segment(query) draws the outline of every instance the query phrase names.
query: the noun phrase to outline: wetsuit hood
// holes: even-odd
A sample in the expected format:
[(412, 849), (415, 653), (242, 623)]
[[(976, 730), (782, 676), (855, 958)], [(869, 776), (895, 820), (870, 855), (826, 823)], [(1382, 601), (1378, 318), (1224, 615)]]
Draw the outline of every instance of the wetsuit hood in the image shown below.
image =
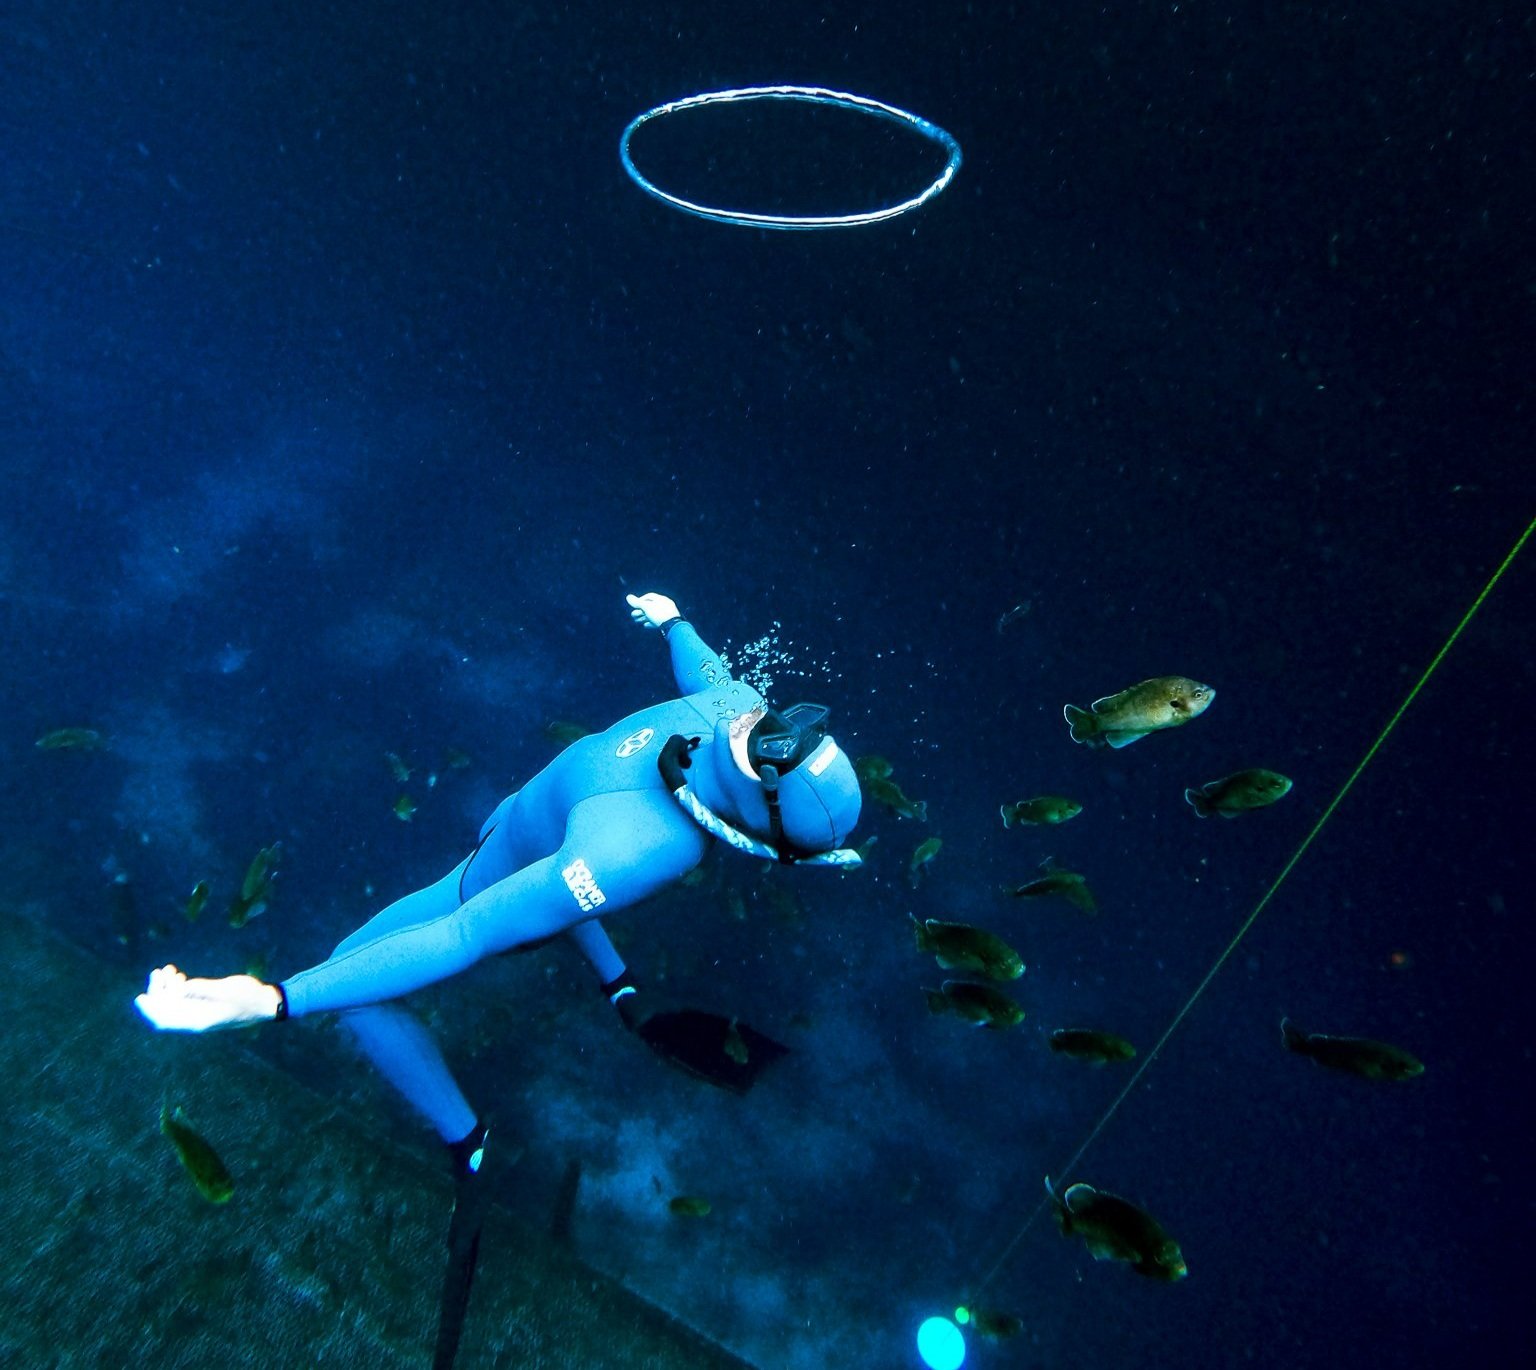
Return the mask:
[[(778, 777), (778, 798), (783, 835), (794, 854), (810, 854), (836, 849), (851, 832), (859, 817), (861, 802), (859, 784), (851, 762), (830, 736), (823, 736), (811, 752)], [(716, 725), (713, 742), (702, 755), (708, 764), (701, 776), (701, 797), (761, 840), (772, 841), (772, 829), (763, 781), (758, 775), (747, 773), (733, 753), (731, 735), (733, 720), (722, 720)]]
[(829, 734), (805, 760), (779, 779), (779, 797), (784, 835), (800, 851), (815, 852), (838, 848), (851, 833), (861, 812), (861, 795), (857, 775), (848, 758)]

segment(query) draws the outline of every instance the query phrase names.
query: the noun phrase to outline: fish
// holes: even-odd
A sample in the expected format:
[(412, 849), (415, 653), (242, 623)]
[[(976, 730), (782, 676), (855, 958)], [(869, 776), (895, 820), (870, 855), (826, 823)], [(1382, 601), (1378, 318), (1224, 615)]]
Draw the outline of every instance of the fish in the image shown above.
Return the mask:
[(275, 842), (270, 846), (260, 849), (251, 862), (245, 874), (240, 891), (231, 905), (228, 920), (230, 926), (237, 929), (244, 926), (248, 921), (264, 912), (268, 904), (281, 853), (281, 843)]
[(200, 880), (196, 884), (190, 894), (183, 910), (186, 920), (190, 922), (196, 921), (206, 905), (209, 894), (209, 883), (205, 880)]
[(238, 895), (231, 905), (228, 917), (228, 924), (231, 928), (238, 929), (246, 925), (253, 918), (259, 916), (267, 909), (267, 901), (265, 897), (249, 901)]
[(1083, 912), (1092, 915), (1098, 912), (1097, 902), (1084, 877), (1080, 874), (1057, 866), (1051, 858), (1047, 858), (1040, 867), (1046, 874), (1007, 891), (1015, 897), (1034, 898), (1056, 896), (1065, 899)]
[(229, 1171), (212, 1146), (190, 1126), (183, 1109), (179, 1105), (172, 1111), (163, 1100), (160, 1121), (160, 1130), (170, 1141), (181, 1163), (204, 1198), (215, 1204), (223, 1204), (230, 1199), (234, 1191), (234, 1181)]
[(920, 822), (927, 822), (927, 801), (914, 801), (908, 798), (897, 783), (887, 777), (875, 777), (865, 781), (865, 787), (869, 796), (902, 818), (913, 818)]
[(924, 874), (927, 866), (933, 861), (943, 844), (941, 838), (934, 836), (926, 839), (915, 848), (909, 861), (909, 880), (915, 885), (920, 875)]
[(114, 939), (118, 944), (131, 949), (136, 946), (141, 935), (145, 931), (137, 900), (135, 883), (125, 870), (117, 870), (108, 887), (108, 902)]
[(681, 1195), (670, 1198), (668, 1208), (671, 1213), (677, 1216), (693, 1218), (701, 1218), (709, 1215), (713, 1209), (711, 1203), (703, 1197), (688, 1195)]
[(1000, 636), (1009, 625), (1027, 616), (1032, 608), (1030, 601), (1023, 601), (1001, 614), (996, 621), (996, 631)]
[(1202, 819), (1216, 811), (1231, 819), (1241, 813), (1269, 805), (1284, 797), (1292, 788), (1293, 783), (1288, 777), (1266, 769), (1259, 768), (1240, 771), (1198, 787), (1185, 789), (1184, 797)]
[(269, 846), (261, 849), (252, 860), (242, 881), (241, 895), (247, 902), (263, 896), (268, 892), (275, 877), (281, 852), (281, 842), (275, 842)]
[(916, 947), (919, 952), (933, 952), (940, 968), (980, 974), (997, 981), (1015, 980), (1025, 972), (1025, 966), (1015, 950), (996, 935), (970, 925), (930, 919), (924, 921), (911, 917)]
[(1023, 1329), (1023, 1320), (1019, 1316), (997, 1309), (971, 1306), (966, 1309), (966, 1323), (979, 1334), (991, 1340), (1006, 1340), (1015, 1336)]
[(413, 773), (413, 768), (404, 761), (397, 753), (391, 751), (385, 753), (385, 759), (393, 777), (397, 783), (402, 784), (406, 783)]
[(1070, 820), (1082, 812), (1082, 804), (1063, 796), (1046, 795), (1000, 805), (1000, 814), (1005, 830), (1018, 824), (1041, 825), (1056, 825)]
[(1285, 1047), (1295, 1053), (1309, 1057), (1320, 1065), (1373, 1080), (1398, 1081), (1414, 1078), (1424, 1073), (1425, 1065), (1409, 1052), (1391, 1044), (1367, 1038), (1336, 1036), (1304, 1032), (1286, 1018), (1281, 1022), (1282, 1040)]
[(1205, 712), (1216, 696), (1212, 687), (1181, 676), (1168, 676), (1149, 679), (1112, 695), (1094, 701), (1086, 711), (1068, 703), (1063, 710), (1073, 741), (1091, 747), (1123, 748), (1151, 733), (1182, 725)]
[(1135, 1057), (1136, 1051), (1133, 1045), (1125, 1039), (1110, 1033), (1091, 1029), (1060, 1028), (1050, 1034), (1049, 1045), (1052, 1052), (1089, 1063), (1095, 1066), (1102, 1066), (1111, 1061), (1125, 1061)]
[(939, 990), (923, 988), (930, 1014), (950, 1014), (958, 1016), (979, 1027), (1001, 1030), (1015, 1026), (1025, 1018), (1024, 1010), (1010, 997), (989, 986), (966, 981), (945, 980)]
[(733, 1017), (730, 1021), (724, 1037), (723, 1050), (728, 1057), (739, 1065), (746, 1065), (749, 1059), (749, 1048), (739, 1028), (737, 1019)]
[(445, 749), (444, 756), (444, 765), (451, 770), (460, 770), (468, 768), (472, 763), (472, 759), (469, 753), (457, 747), (450, 746)]
[(402, 793), (398, 797), (391, 809), (395, 817), (401, 821), (406, 822), (411, 821), (418, 807), (408, 794)]
[(1094, 1259), (1127, 1262), (1135, 1272), (1157, 1281), (1172, 1282), (1186, 1278), (1188, 1270), (1179, 1245), (1148, 1212), (1124, 1199), (1081, 1183), (1073, 1184), (1058, 1196), (1048, 1176), (1045, 1185), (1063, 1235), (1081, 1235)]
[(105, 746), (105, 740), (100, 731), (86, 727), (63, 727), (46, 732), (36, 739), (35, 745), (38, 749), (46, 751), (66, 750), (91, 751), (102, 750)]
[(855, 759), (853, 763), (856, 774), (859, 778), (866, 781), (889, 778), (893, 771), (892, 763), (882, 755), (870, 754)]
[(581, 724), (566, 720), (557, 719), (547, 723), (543, 730), (545, 736), (564, 745), (568, 745), (590, 735), (592, 731)]

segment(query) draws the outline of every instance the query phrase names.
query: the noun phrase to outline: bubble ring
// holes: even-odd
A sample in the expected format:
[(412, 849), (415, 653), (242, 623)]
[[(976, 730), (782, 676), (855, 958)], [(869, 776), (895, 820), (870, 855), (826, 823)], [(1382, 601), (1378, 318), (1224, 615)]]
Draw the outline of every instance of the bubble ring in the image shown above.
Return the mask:
[[(892, 219), (922, 206), (950, 185), (962, 162), (962, 152), (955, 137), (923, 117), (870, 98), (814, 86), (772, 85), (706, 92), (659, 105), (637, 116), (625, 127), (620, 140), (620, 157), (626, 174), (646, 193), (675, 208), (704, 219), (750, 227), (787, 230), (809, 230), (857, 226)], [(783, 100), (849, 109), (908, 127), (945, 150), (948, 161), (936, 179), (923, 192), (900, 202), (864, 212), (839, 215), (792, 215), (760, 214), (699, 204), (668, 192), (645, 177), (635, 165), (629, 146), (634, 133), (644, 124), (688, 109), (714, 104), (750, 102), (757, 100)]]

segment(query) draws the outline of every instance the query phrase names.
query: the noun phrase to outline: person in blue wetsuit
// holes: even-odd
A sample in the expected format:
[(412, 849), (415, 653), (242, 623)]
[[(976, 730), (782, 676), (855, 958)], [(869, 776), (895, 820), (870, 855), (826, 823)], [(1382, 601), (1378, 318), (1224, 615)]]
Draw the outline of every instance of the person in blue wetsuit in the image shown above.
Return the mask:
[(488, 956), (529, 949), (565, 933), (587, 958), (628, 1025), (637, 1026), (634, 984), (598, 918), (636, 904), (678, 880), (701, 862), (711, 836), (759, 857), (797, 864), (852, 865), (859, 858), (840, 847), (860, 815), (860, 792), (853, 766), (826, 731), (826, 709), (802, 703), (778, 713), (748, 684), (735, 680), (666, 595), (627, 596), (634, 621), (664, 635), (681, 697), (652, 706), (576, 742), (495, 809), (481, 829), (475, 850), (440, 880), (391, 904), (339, 944), (325, 962), (271, 985), (248, 975), (196, 980), (169, 965), (153, 971), (136, 1005), (160, 1029), (198, 1032), (338, 1011), (366, 1055), (439, 1132), (460, 1172), (478, 1168), (486, 1130), (453, 1079), (433, 1039), (399, 1001), (412, 992), (465, 970)]

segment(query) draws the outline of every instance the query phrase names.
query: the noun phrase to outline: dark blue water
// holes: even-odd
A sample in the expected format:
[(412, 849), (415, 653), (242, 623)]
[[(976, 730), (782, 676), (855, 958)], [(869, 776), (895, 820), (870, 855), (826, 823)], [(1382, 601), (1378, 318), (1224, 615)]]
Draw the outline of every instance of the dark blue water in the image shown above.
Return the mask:
[[(715, 646), (779, 638), (773, 695), (826, 699), (848, 750), (888, 755), (928, 825), (867, 808), (868, 873), (774, 876), (725, 860), (706, 884), (613, 921), (640, 976), (770, 1029), (797, 1049), (746, 1101), (717, 1097), (642, 1058), (562, 949), (482, 969), (432, 994), (440, 1030), (472, 1093), (528, 1145), (508, 1201), (534, 1203), (572, 1157), (584, 1167), (576, 1235), (584, 1253), (763, 1366), (907, 1365), (916, 1321), (969, 1296), (1127, 1078), (1053, 1059), (1043, 1033), (1066, 1023), (1111, 1027), (1148, 1049), (1191, 995), (1531, 518), (1532, 27), (1519, 7), (1399, 4), (1372, 14), (1305, 5), (426, 6), (11, 4), (0, 21), (0, 605), (4, 898), (125, 962), (295, 972), (390, 899), (451, 867), (496, 799), (550, 759), (550, 719), (601, 725), (672, 691), (662, 647), (628, 622), (625, 591), (668, 592)], [(1038, 1217), (983, 1292), (1026, 1323), (1020, 1340), (972, 1349), (977, 1364), (1271, 1366), (1477, 1362), (1518, 1343), (1514, 1291), (1530, 1217), (1529, 784), (1531, 553), (1515, 564), (1156, 1062), (1070, 1175), (1145, 1202), (1183, 1242), (1191, 1277), (1169, 1289), (1092, 1261)], [(912, 108), (961, 140), (965, 169), (933, 204), (883, 227), (777, 235), (693, 220), (644, 197), (620, 171), (618, 133), (643, 108), (701, 90), (782, 80), (832, 85)], [(932, 149), (852, 119), (784, 112), (671, 129), (651, 150), (688, 188), (816, 212), (912, 193), (934, 172)], [(926, 1016), (919, 987), (938, 973), (910, 949), (907, 913), (985, 922), (1021, 948), (1026, 1024), (997, 1036)], [(1071, 746), (1060, 709), (1171, 671), (1211, 681), (1220, 698), (1193, 726), (1110, 755)], [(1283, 1013), (1316, 1030), (1387, 1037), (1424, 1057), (1424, 1078), (1395, 1088), (1326, 1075), (1278, 1046)], [(175, 912), (197, 878), (231, 892), (255, 849), (278, 839), (285, 864), (272, 910), (240, 932)], [(1193, 818), (1181, 789), (1256, 764), (1296, 779), (1282, 805), (1233, 823)], [(1001, 899), (1048, 854), (1090, 876), (1101, 917)], [(1001, 831), (997, 804), (1044, 791), (1075, 795), (1086, 812), (1060, 832)], [(101, 728), (109, 751), (40, 755), (33, 739), (66, 723)], [(716, 1212), (685, 1231), (656, 1210), (657, 1192), (707, 1192)], [(415, 819), (398, 822), (386, 751), (414, 760)], [(350, 1093), (355, 1071), (334, 1043), (306, 1068), (317, 1085)], [(945, 839), (926, 885), (908, 886), (905, 857), (929, 833)], [(126, 927), (107, 894), (126, 871), (143, 917)], [(406, 1118), (382, 1093), (366, 1101), (381, 1132)]]

